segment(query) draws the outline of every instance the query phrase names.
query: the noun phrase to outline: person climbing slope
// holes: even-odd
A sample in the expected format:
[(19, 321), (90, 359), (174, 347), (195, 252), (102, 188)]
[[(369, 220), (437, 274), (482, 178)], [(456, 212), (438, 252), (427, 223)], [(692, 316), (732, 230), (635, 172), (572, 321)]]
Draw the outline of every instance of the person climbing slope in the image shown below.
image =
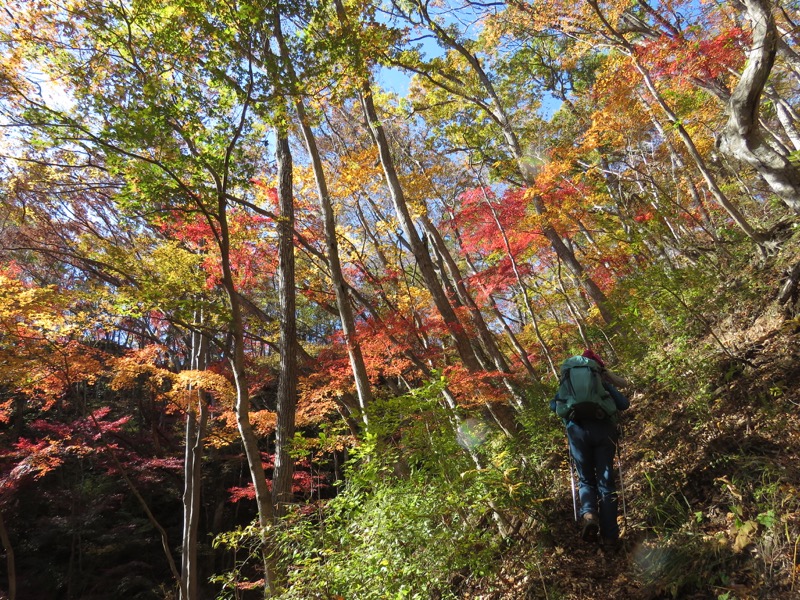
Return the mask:
[(619, 437), (618, 424), (618, 412), (629, 408), (630, 402), (614, 385), (627, 385), (625, 380), (607, 370), (602, 359), (589, 348), (582, 355), (569, 358), (562, 363), (559, 388), (549, 407), (564, 421), (571, 455), (578, 473), (580, 506), (581, 536), (585, 541), (596, 542), (601, 538), (604, 550), (613, 550), (619, 546), (619, 527), (617, 521), (618, 502), (615, 484), (613, 463)]

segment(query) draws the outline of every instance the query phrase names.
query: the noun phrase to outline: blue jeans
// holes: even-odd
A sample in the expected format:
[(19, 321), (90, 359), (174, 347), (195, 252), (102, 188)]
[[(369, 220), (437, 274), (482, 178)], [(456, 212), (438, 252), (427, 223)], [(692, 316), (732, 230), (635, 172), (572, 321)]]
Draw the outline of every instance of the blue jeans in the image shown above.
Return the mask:
[(616, 425), (609, 420), (597, 421), (568, 422), (566, 430), (570, 448), (578, 472), (579, 482), (580, 514), (592, 513), (599, 514), (600, 530), (602, 537), (611, 540), (617, 540), (619, 536), (619, 527), (617, 521), (618, 504), (614, 476), (614, 459), (618, 437)]

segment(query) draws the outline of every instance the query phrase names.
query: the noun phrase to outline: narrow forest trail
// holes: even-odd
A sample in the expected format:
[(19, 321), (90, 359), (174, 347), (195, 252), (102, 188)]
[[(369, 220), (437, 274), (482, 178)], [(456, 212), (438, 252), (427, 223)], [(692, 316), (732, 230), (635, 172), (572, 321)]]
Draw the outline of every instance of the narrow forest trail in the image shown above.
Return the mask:
[(572, 510), (558, 513), (562, 521), (553, 525), (553, 550), (543, 566), (543, 582), (540, 577), (539, 590), (531, 589), (528, 597), (534, 598), (545, 597), (544, 589), (558, 589), (561, 598), (637, 598), (642, 587), (634, 575), (636, 546), (627, 538), (622, 549), (614, 552), (605, 552), (597, 544), (587, 543), (579, 538), (577, 525), (574, 521)]
[(617, 553), (604, 554), (598, 546), (581, 541), (574, 521), (568, 469), (564, 461), (559, 475), (563, 481), (544, 534), (531, 535), (529, 548), (519, 543), (505, 557), (498, 577), (475, 586), (464, 598), (475, 600), (605, 600), (710, 599), (767, 600), (800, 599), (800, 565), (797, 558), (800, 541), (800, 422), (796, 414), (800, 407), (800, 324), (775, 314), (762, 314), (740, 329), (729, 323), (724, 342), (737, 351), (731, 356), (720, 356), (716, 368), (718, 379), (695, 397), (677, 398), (663, 392), (655, 385), (632, 394), (632, 407), (623, 424), (621, 447), (627, 517), (622, 514), (624, 547)]

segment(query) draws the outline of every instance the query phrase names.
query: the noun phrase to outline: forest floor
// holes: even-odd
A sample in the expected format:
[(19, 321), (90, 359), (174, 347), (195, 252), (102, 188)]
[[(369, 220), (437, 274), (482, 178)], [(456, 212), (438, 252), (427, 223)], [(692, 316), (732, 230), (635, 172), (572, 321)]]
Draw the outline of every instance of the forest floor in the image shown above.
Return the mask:
[(575, 526), (567, 465), (562, 463), (563, 492), (554, 500), (549, 523), (532, 529), (525, 542), (516, 542), (500, 559), (499, 572), (493, 577), (462, 586), (462, 597), (472, 600), (565, 599), (598, 600), (618, 599), (651, 600), (662, 598), (732, 600), (800, 598), (800, 569), (798, 553), (800, 523), (800, 319), (786, 322), (775, 305), (744, 315), (732, 316), (715, 327), (730, 354), (720, 353), (716, 380), (694, 398), (673, 398), (658, 389), (658, 385), (644, 386), (632, 395), (632, 406), (625, 416), (621, 446), (625, 509), (620, 504), (623, 550), (605, 555), (598, 546), (581, 541)]

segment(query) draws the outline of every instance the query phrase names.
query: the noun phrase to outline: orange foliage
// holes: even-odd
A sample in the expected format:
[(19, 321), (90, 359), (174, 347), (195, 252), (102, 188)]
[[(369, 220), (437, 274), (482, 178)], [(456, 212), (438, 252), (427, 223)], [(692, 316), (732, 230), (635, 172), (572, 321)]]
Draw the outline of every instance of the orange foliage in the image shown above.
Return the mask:
[(296, 424), (299, 428), (317, 425), (332, 418), (335, 418), (337, 414), (337, 403), (334, 397), (336, 392), (329, 390), (324, 387), (318, 388), (312, 385), (305, 385), (298, 401), (296, 411)]
[(231, 406), (235, 401), (236, 395), (235, 388), (227, 378), (210, 370), (186, 370), (172, 375), (173, 388), (167, 393), (167, 397), (178, 405), (184, 407), (198, 398), (197, 391), (202, 390), (206, 393), (212, 395), (222, 406)]
[[(212, 425), (212, 433), (205, 438), (208, 445), (215, 448), (223, 448), (233, 444), (237, 444), (240, 440), (236, 413), (232, 410), (224, 410), (216, 416)], [(249, 416), (251, 425), (257, 436), (266, 437), (274, 432), (277, 419), (275, 412), (266, 410), (250, 411)]]
[[(27, 284), (10, 275), (11, 270), (6, 270), (6, 275), (0, 275), (0, 358), (4, 364), (0, 381), (17, 392), (41, 400), (43, 409), (48, 410), (73, 384), (84, 381), (92, 383), (102, 369), (105, 353), (78, 340), (86, 333), (84, 324), (73, 318), (68, 304), (69, 294), (53, 287), (42, 288)], [(8, 419), (7, 407), (3, 407), (0, 420)]]
[(583, 137), (580, 152), (589, 152), (596, 149), (603, 150), (610, 148), (626, 148), (650, 123), (650, 117), (644, 110), (637, 93), (636, 85), (640, 80), (640, 76), (630, 62), (624, 57), (616, 54), (609, 57), (597, 74), (597, 79), (592, 93), (594, 100), (599, 106), (592, 114), (590, 127)]
[(500, 380), (508, 375), (498, 372), (492, 372), (482, 371), (477, 373), (468, 371), (460, 365), (453, 365), (445, 368), (443, 374), (447, 381), (449, 389), (454, 393), (460, 406), (467, 409), (479, 407), (488, 402), (504, 401), (507, 397), (507, 393)]

